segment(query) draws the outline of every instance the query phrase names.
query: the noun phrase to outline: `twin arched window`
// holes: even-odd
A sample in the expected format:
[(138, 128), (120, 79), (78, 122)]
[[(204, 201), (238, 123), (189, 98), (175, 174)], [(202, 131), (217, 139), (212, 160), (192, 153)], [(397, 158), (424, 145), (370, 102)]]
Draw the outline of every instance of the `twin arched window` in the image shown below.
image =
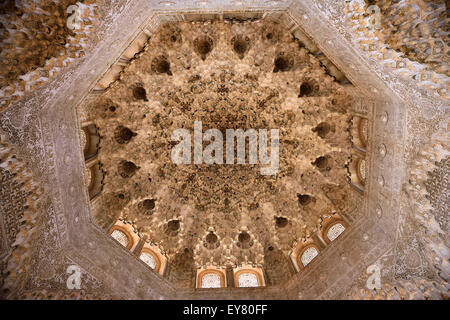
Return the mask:
[[(162, 253), (157, 246), (151, 245), (144, 241), (144, 243), (141, 242), (142, 240), (136, 233), (129, 224), (123, 223), (119, 221), (110, 229), (109, 233), (113, 239), (114, 239), (118, 242), (124, 247), (128, 250), (133, 251), (139, 259), (156, 272), (162, 275), (166, 269), (167, 259)], [(142, 244), (142, 247), (139, 245)]]
[[(199, 272), (197, 279), (197, 288), (221, 288), (226, 287), (226, 283), (225, 272), (219, 269), (207, 269)], [(234, 277), (235, 287), (239, 287), (243, 288), (264, 286), (264, 282), (263, 280), (262, 273), (258, 272), (258, 268), (254, 269), (243, 269), (239, 270), (234, 273)]]
[[(291, 258), (294, 264), (298, 271), (304, 268), (314, 260), (319, 254), (319, 247), (311, 238), (299, 243), (296, 248), (291, 254)], [(346, 230), (347, 224), (342, 218), (338, 216), (333, 216), (335, 217), (330, 217), (324, 220), (323, 224), (321, 227), (321, 238), (328, 244), (334, 241)]]

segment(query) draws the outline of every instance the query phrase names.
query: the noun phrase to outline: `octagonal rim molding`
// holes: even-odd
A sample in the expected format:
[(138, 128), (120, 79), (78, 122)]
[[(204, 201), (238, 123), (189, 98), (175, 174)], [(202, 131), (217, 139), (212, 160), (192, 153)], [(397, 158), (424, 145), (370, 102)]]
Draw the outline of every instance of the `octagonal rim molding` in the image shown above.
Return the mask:
[(278, 10), (286, 10), (294, 0), (265, 0), (261, 1), (257, 0), (180, 0), (147, 0), (151, 9), (160, 12), (167, 13), (183, 11), (188, 12), (200, 12), (223, 11), (227, 10), (240, 11), (267, 10), (273, 9)]
[[(335, 248), (340, 245), (341, 247), (345, 242), (345, 238), (351, 238), (352, 228), (350, 228), (347, 233), (338, 240), (335, 244), (334, 242), (332, 247)], [(362, 219), (370, 212), (367, 210), (368, 204), (367, 202), (363, 202), (363, 208), (359, 208), (364, 211), (364, 212), (360, 219), (356, 221), (356, 225), (360, 225), (363, 223)], [(324, 251), (329, 253), (323, 254), (315, 263), (315, 265), (320, 265), (321, 261), (325, 261), (332, 251), (329, 246)], [(178, 296), (182, 296), (186, 294), (190, 295), (194, 293), (193, 289), (183, 289), (177, 288), (176, 292)], [(373, 118), (372, 116), (375, 112), (374, 113), (376, 107), (375, 104), (370, 104), (373, 109), (368, 111), (368, 116)], [(370, 159), (373, 159), (371, 144), (369, 142), (368, 150), (368, 154), (371, 154)], [(165, 16), (164, 14), (156, 14), (154, 20), (160, 18), (164, 20)], [(235, 290), (237, 289), (225, 288), (217, 291), (229, 292), (231, 290)], [(151, 21), (152, 29), (156, 31), (156, 26), (160, 25), (158, 23), (152, 24), (152, 21)], [(370, 183), (368, 183), (367, 192), (370, 192)], [(309, 273), (305, 272), (303, 277), (307, 277)], [(173, 13), (169, 18), (177, 17)], [(175, 21), (180, 21), (180, 19), (175, 19)], [(372, 126), (375, 121), (371, 121)], [(240, 288), (238, 292), (243, 292)], [(296, 279), (295, 275), (292, 279)], [(383, 249), (388, 249), (388, 246)], [(287, 282), (292, 282), (296, 280), (294, 280)], [(359, 235), (358, 238), (362, 238)], [(274, 286), (275, 289), (278, 286)], [(312, 270), (312, 268), (309, 269)]]
[[(192, 294), (194, 298), (202, 298), (192, 289), (182, 289), (176, 288), (133, 258), (102, 231), (91, 222), (88, 196), (83, 184), (82, 171), (84, 160), (78, 147), (75, 151), (71, 146), (80, 146), (79, 127), (76, 106), (84, 99), (100, 77), (122, 53), (137, 35), (141, 31), (148, 25), (155, 25), (162, 15), (154, 12), (146, 1), (128, 1), (126, 8), (117, 20), (114, 30), (95, 48), (86, 56), (76, 72), (72, 70), (60, 77), (65, 79), (64, 86), (41, 106), (42, 116), (38, 121), (49, 128), (51, 135), (41, 138), (53, 160), (55, 168), (52, 172), (54, 180), (46, 186), (51, 194), (53, 204), (57, 213), (58, 230), (62, 245), (66, 246), (67, 255), (77, 261), (83, 269), (97, 277), (108, 287), (119, 296), (142, 299), (179, 298), (186, 294)], [(368, 199), (363, 208), (366, 220), (360, 219), (332, 245), (334, 250), (326, 250), (301, 273), (297, 274), (281, 287), (288, 290), (277, 297), (298, 297), (299, 290), (303, 290), (302, 297), (308, 297), (308, 285), (303, 285), (312, 276), (320, 271), (327, 272), (327, 259), (342, 251), (344, 246), (353, 241), (360, 241), (362, 233), (370, 235), (364, 247), (380, 255), (394, 244), (392, 235), (396, 231), (391, 229), (384, 231), (370, 219), (374, 214), (367, 210), (383, 202), (383, 216), (379, 220), (396, 217), (399, 208), (390, 202), (400, 193), (400, 187), (404, 174), (398, 175), (396, 182), (386, 179), (385, 190), (379, 190), (372, 179), (382, 172), (385, 177), (386, 172), (393, 169), (388, 160), (401, 165), (402, 152), (399, 146), (404, 139), (406, 115), (399, 96), (387, 88), (383, 80), (377, 76), (375, 80), (390, 99), (379, 99), (368, 93), (376, 101), (370, 120), (372, 128), (371, 132), (385, 132), (371, 135), (367, 152), (370, 158), (368, 186), (366, 190)], [(222, 298), (246, 298), (251, 291), (263, 295), (275, 294), (280, 287), (275, 286), (262, 289), (224, 289), (220, 291), (226, 293)], [(333, 30), (337, 37), (349, 45), (342, 48), (353, 60), (362, 62), (360, 73), (364, 72), (369, 75), (374, 72), (369, 62), (355, 51), (351, 44), (340, 35), (338, 30)], [(355, 274), (366, 267), (361, 265), (351, 266), (351, 261), (347, 258), (341, 269), (344, 278), (328, 280), (334, 284), (344, 280), (351, 281), (350, 273)], [(326, 44), (329, 39), (318, 39), (314, 36), (314, 41), (322, 43), (324, 52), (344, 73), (354, 77), (352, 69), (345, 66), (346, 60), (341, 61), (329, 54)], [(381, 163), (374, 166), (376, 147), (380, 143), (396, 145), (395, 150), (389, 151)], [(301, 11), (292, 14), (292, 8), (301, 5), (296, 1), (288, 11), (291, 15), (307, 33), (311, 31), (313, 19), (300, 20)], [(0, 115), (1, 125), (15, 127), (3, 117), (13, 114), (10, 110), (23, 111), (23, 105), (35, 100), (19, 101), (19, 108), (10, 108)], [(124, 290), (136, 278), (141, 279), (140, 285), (152, 289)], [(376, 120), (380, 113), (389, 109), (389, 121), (384, 127)], [(127, 21), (138, 15), (141, 19), (141, 24), (135, 25), (135, 29), (126, 31)], [(329, 31), (332, 27), (322, 15), (315, 23)], [(376, 242), (375, 231), (387, 234), (386, 241)], [(321, 297), (337, 295), (331, 284), (327, 291), (322, 293)], [(100, 52), (105, 52), (107, 56), (103, 61), (96, 61), (96, 55)], [(107, 247), (110, 254), (106, 257), (101, 257), (100, 247)], [(302, 13), (313, 18), (316, 12), (312, 7)], [(33, 92), (33, 97), (46, 92), (45, 87)], [(112, 253), (119, 260), (113, 265), (109, 260)], [(20, 147), (28, 159), (32, 158), (25, 147)], [(133, 273), (123, 272), (127, 265), (132, 266)], [(95, 75), (91, 73), (92, 66), (102, 71)], [(77, 85), (77, 92), (70, 90)], [(66, 110), (68, 105), (72, 107), (68, 113)], [(124, 269), (118, 269), (116, 265), (121, 265)], [(71, 139), (72, 144), (63, 141)], [(304, 6), (310, 1), (305, 1)]]

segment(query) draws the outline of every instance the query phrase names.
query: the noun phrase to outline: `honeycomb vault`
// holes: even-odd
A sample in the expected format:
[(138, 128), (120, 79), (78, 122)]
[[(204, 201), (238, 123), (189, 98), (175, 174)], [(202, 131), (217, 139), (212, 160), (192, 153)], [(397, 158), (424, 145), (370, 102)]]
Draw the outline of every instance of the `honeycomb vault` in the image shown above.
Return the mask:
[[(169, 264), (184, 250), (191, 250), (197, 268), (212, 265), (218, 267), (237, 266), (246, 263), (263, 266), (268, 263), (264, 253), (268, 247), (279, 250), (284, 259), (270, 261), (270, 267), (285, 273), (283, 264), (298, 239), (310, 237), (318, 232), (320, 221), (329, 216), (348, 212), (353, 206), (346, 166), (351, 157), (350, 114), (352, 99), (343, 87), (324, 71), (320, 63), (303, 45), (278, 24), (266, 21), (246, 22), (216, 22), (209, 23), (178, 23), (163, 27), (147, 42), (144, 49), (121, 74), (119, 80), (85, 107), (88, 115), (98, 128), (101, 137), (98, 158), (106, 175), (102, 192), (112, 200), (105, 203), (95, 218), (100, 221), (114, 221), (118, 219), (129, 222), (140, 236), (160, 245), (168, 256)], [(202, 121), (203, 131), (212, 128), (220, 130), (225, 138), (225, 129), (280, 129), (280, 168), (276, 176), (261, 175), (259, 165), (248, 165), (190, 164), (175, 165), (171, 160), (172, 132), (180, 127), (193, 131), (194, 120)], [(202, 238), (209, 233), (208, 242), (218, 245), (204, 248)], [(249, 245), (244, 243), (243, 231), (249, 238)]]

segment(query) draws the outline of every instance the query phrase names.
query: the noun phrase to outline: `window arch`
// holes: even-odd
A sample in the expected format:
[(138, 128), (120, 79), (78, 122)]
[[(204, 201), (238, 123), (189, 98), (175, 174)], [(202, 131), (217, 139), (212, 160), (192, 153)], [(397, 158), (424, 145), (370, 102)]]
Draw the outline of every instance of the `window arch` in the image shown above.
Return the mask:
[(129, 240), (126, 234), (123, 232), (119, 230), (114, 230), (111, 234), (112, 237), (125, 247), (127, 247), (129, 243)]
[(141, 251), (139, 258), (156, 272), (160, 272), (161, 263), (159, 258), (157, 254), (152, 250), (148, 248), (144, 247)]
[(365, 118), (360, 118), (359, 123), (358, 129), (359, 133), (359, 138), (363, 147), (365, 148), (367, 147), (368, 135), (368, 120)]
[(322, 239), (328, 244), (334, 241), (348, 228), (348, 224), (339, 214), (333, 213), (332, 215), (325, 218), (322, 222), (320, 227)]
[(204, 270), (198, 274), (197, 281), (197, 288), (221, 288), (225, 287), (225, 276), (223, 272), (219, 271), (220, 270), (206, 269), (208, 270)]
[(354, 115), (351, 121), (352, 125), (350, 131), (352, 139), (353, 147), (361, 152), (365, 153), (367, 148), (369, 135), (369, 123), (368, 119), (357, 115)]
[(86, 160), (87, 160), (97, 155), (100, 138), (96, 125), (91, 123), (82, 127), (80, 135), (82, 147), (83, 147), (83, 152)]
[(319, 255), (320, 251), (320, 247), (318, 243), (314, 239), (310, 236), (300, 240), (296, 245), (296, 246), (292, 251), (290, 255), (291, 260), (293, 265), (297, 272), (299, 272), (303, 269), (310, 263)]
[(316, 245), (310, 245), (306, 247), (300, 252), (300, 253), (297, 258), (297, 263), (299, 267), (306, 267), (312, 260), (318, 256), (319, 252), (319, 250)]
[(102, 168), (102, 164), (101, 164), (96, 157), (86, 162), (86, 172), (85, 170), (86, 178), (86, 183), (88, 190), (89, 196), (91, 200), (101, 193), (104, 183), (104, 172)]
[(358, 159), (357, 166), (357, 174), (359, 181), (363, 186), (365, 185), (366, 177), (366, 163), (365, 159)]
[(344, 232), (346, 228), (345, 227), (342, 223), (338, 222), (333, 224), (328, 228), (327, 229), (326, 236), (329, 241), (331, 242), (335, 240), (337, 238)]
[(240, 270), (235, 273), (235, 286), (238, 287), (256, 287), (263, 286), (263, 282), (262, 275), (258, 272), (254, 270), (246, 269), (242, 269), (244, 270)]
[(348, 172), (350, 181), (350, 185), (356, 188), (359, 192), (364, 192), (364, 188), (366, 180), (367, 172), (367, 163), (362, 153), (352, 155), (351, 160), (348, 167)]
[(120, 226), (116, 225), (111, 228), (111, 229), (109, 233), (112, 237), (128, 250), (130, 250), (133, 246), (133, 238), (129, 232), (124, 228)]

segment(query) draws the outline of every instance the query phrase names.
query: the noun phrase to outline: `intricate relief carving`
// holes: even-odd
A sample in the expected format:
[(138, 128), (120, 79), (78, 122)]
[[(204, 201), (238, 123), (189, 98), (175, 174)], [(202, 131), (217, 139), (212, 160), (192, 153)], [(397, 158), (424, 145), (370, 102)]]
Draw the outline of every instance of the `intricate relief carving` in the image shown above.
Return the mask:
[(32, 253), (31, 247), (36, 238), (38, 217), (41, 210), (41, 198), (43, 191), (32, 175), (30, 170), (26, 166), (24, 161), (19, 158), (16, 152), (6, 139), (3, 133), (0, 132), (0, 163), (1, 185), (11, 187), (8, 191), (4, 190), (0, 193), (2, 220), (6, 224), (8, 241), (8, 254), (6, 258), (7, 264), (2, 272), (3, 284), (0, 295), (4, 297), (13, 296), (25, 286), (27, 278), (29, 275), (31, 264), (30, 262)]

